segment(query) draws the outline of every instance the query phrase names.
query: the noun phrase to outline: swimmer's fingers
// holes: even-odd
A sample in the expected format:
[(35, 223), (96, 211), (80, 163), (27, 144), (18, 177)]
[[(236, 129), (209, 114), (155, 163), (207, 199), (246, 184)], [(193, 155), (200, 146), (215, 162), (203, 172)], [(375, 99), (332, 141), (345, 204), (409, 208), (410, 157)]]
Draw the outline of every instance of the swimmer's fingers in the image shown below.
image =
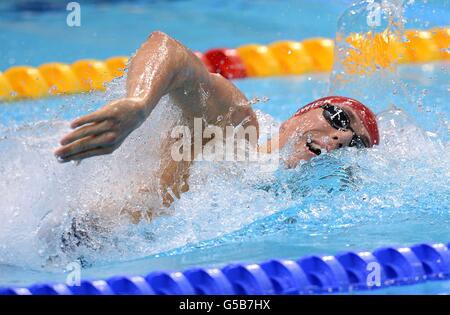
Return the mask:
[(110, 116), (106, 110), (102, 109), (101, 109), (92, 113), (79, 118), (74, 120), (71, 124), (71, 128), (75, 129), (83, 125), (90, 123), (99, 122), (105, 120), (106, 120), (111, 117)]
[(99, 135), (110, 130), (113, 126), (113, 122), (106, 120), (99, 123), (87, 125), (80, 128), (70, 133), (61, 139), (60, 144), (63, 145), (63, 146), (78, 140), (86, 137), (95, 135)]
[(76, 154), (63, 159), (58, 160), (62, 163), (64, 163), (72, 161), (80, 161), (87, 158), (95, 156), (104, 155), (112, 153), (115, 149), (112, 147), (107, 147), (103, 148), (99, 148), (93, 149)]
[(67, 159), (72, 160), (71, 156), (76, 155), (88, 150), (102, 148), (112, 148), (111, 152), (117, 148), (119, 143), (117, 135), (115, 132), (106, 132), (98, 136), (89, 136), (73, 142), (67, 145), (63, 146), (59, 148), (54, 152), (61, 162)]

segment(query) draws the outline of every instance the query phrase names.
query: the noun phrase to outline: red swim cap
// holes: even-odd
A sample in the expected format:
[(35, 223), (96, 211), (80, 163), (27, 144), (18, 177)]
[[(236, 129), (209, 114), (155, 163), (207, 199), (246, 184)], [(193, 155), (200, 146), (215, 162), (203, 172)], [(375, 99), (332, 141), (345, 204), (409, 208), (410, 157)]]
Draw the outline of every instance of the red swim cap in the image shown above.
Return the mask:
[(377, 122), (375, 114), (367, 107), (358, 101), (347, 97), (335, 96), (330, 96), (323, 98), (319, 99), (301, 108), (295, 113), (293, 117), (302, 115), (309, 111), (320, 107), (326, 104), (337, 105), (335, 106), (345, 105), (352, 108), (362, 122), (364, 126), (369, 133), (372, 146), (379, 144), (380, 140), (379, 136), (379, 132)]

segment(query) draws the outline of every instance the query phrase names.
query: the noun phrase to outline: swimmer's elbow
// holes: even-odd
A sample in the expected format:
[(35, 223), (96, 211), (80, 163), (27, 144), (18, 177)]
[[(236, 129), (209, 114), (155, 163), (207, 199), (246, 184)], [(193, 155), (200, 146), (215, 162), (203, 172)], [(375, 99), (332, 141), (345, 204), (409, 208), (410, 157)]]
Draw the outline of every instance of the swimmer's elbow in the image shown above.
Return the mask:
[(147, 40), (148, 42), (150, 41), (154, 41), (158, 43), (165, 43), (170, 45), (168, 46), (176, 46), (178, 43), (175, 39), (171, 37), (167, 34), (161, 31), (153, 31), (149, 36)]
[(163, 46), (167, 52), (167, 56), (172, 60), (174, 64), (180, 66), (182, 62), (186, 60), (188, 53), (187, 54), (188, 49), (181, 43), (175, 39), (171, 37), (165, 33), (160, 31), (154, 31), (149, 35), (147, 42), (152, 43), (154, 47), (158, 47), (159, 50)]
[(155, 31), (151, 32), (147, 39), (148, 40), (152, 40), (150, 39), (157, 40), (161, 40), (171, 38), (170, 36), (165, 33), (161, 31)]

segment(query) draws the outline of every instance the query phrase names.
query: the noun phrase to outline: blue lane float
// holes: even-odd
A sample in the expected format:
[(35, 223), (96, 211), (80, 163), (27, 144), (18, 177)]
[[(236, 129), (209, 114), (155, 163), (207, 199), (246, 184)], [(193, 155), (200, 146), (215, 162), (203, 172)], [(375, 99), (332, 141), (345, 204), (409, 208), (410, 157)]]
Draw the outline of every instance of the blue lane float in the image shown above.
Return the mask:
[(116, 276), (111, 278), (106, 281), (114, 295), (152, 295), (156, 293), (151, 287), (149, 283), (143, 277), (137, 276), (127, 277), (129, 276)]
[(225, 275), (220, 269), (215, 268), (205, 269), (201, 268), (197, 268), (185, 271), (184, 274), (191, 284), (195, 290), (195, 293), (199, 295), (228, 295), (235, 294), (232, 285)]
[(312, 289), (306, 274), (300, 266), (296, 262), (288, 260), (272, 260), (261, 264), (261, 267), (266, 273), (272, 283), (275, 294), (283, 295), (294, 294), (304, 294), (308, 292)]
[(394, 284), (408, 284), (417, 283), (425, 280), (425, 275), (422, 262), (419, 259), (410, 248), (400, 248), (386, 247), (374, 251), (374, 255), (381, 265), (388, 282), (392, 282)]
[(343, 266), (339, 262), (335, 256), (308, 256), (307, 257), (297, 260), (297, 262), (307, 275), (310, 285), (314, 293), (327, 292), (337, 292), (349, 287), (350, 283), (347, 273)]
[[(347, 252), (336, 256), (337, 259), (346, 271), (351, 287), (356, 290), (367, 290), (371, 288), (371, 286), (368, 282), (368, 272), (372, 271), (375, 267), (379, 266), (379, 263), (375, 257), (371, 252)], [(385, 273), (380, 272), (380, 283), (385, 283), (386, 281)]]
[(182, 272), (153, 272), (148, 275), (145, 278), (156, 294), (165, 295), (192, 295), (196, 293), (192, 285)]
[[(450, 278), (450, 244), (428, 244), (424, 243), (407, 247), (384, 247), (371, 252), (347, 252), (332, 256), (311, 255), (295, 260), (277, 259), (258, 264), (231, 264), (221, 268), (194, 268), (182, 272), (174, 271), (164, 271), (152, 272), (144, 277), (140, 276), (116, 276), (105, 280), (81, 281), (80, 286), (69, 286), (61, 283), (37, 284), (25, 288), (19, 287), (0, 287), (0, 295), (151, 295), (237, 295), (250, 295), (324, 294), (383, 288), (395, 285), (409, 285), (431, 280), (444, 280)], [(372, 279), (374, 272), (378, 274)]]
[(95, 281), (81, 281), (79, 286), (69, 286), (70, 290), (73, 295), (110, 295), (114, 294), (114, 292), (110, 286), (106, 281), (102, 280), (99, 280)]

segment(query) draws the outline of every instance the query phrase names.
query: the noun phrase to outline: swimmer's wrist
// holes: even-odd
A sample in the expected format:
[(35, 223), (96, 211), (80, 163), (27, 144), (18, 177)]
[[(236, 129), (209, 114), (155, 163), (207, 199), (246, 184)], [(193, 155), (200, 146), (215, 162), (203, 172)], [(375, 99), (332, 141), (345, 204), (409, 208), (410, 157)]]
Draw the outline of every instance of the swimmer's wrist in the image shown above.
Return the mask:
[(148, 107), (148, 102), (145, 98), (139, 97), (128, 97), (125, 99), (132, 103), (136, 113), (139, 113), (139, 115), (137, 116), (141, 117), (141, 120), (145, 120), (149, 115), (151, 111), (152, 110), (149, 111)]
[(136, 108), (140, 109), (144, 109), (146, 106), (146, 102), (144, 98), (138, 97), (132, 97), (127, 99), (131, 101), (135, 104)]
[(153, 97), (150, 95), (148, 95), (144, 97), (133, 97), (132, 99), (133, 101), (136, 105), (138, 110), (141, 111), (143, 116), (144, 116), (144, 121), (149, 116), (156, 106), (160, 98), (161, 97)]

